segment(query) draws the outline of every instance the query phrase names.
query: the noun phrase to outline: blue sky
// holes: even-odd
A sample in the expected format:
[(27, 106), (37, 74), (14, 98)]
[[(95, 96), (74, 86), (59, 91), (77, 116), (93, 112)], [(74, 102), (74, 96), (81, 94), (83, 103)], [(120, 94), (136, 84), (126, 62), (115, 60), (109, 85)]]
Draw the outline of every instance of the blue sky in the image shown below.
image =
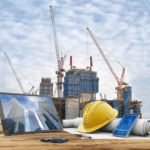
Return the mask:
[(51, 105), (52, 105), (51, 101), (49, 97), (42, 97), (32, 96), (28, 96), (12, 95), (6, 95), (0, 94), (0, 97), (3, 109), (7, 104), (8, 104), (10, 100), (14, 98), (17, 99), (18, 102), (24, 107), (25, 111), (32, 111), (36, 112), (36, 110), (39, 110), (38, 101), (45, 101)]
[[(150, 100), (149, 96), (150, 74), (150, 63), (149, 59), (150, 53), (150, 30), (149, 26), (150, 22), (150, 2), (145, 0), (142, 1), (138, 0), (127, 1), (111, 0), (83, 0), (82, 2), (78, 0), (75, 1), (71, 0), (53, 0), (49, 1), (45, 0), (39, 1), (28, 0), (20, 1), (6, 0), (0, 2), (1, 21), (0, 28), (1, 35), (0, 40), (0, 91), (17, 93), (21, 92), (20, 88), (8, 63), (3, 53), (6, 52), (9, 56), (14, 64), (37, 89), (42, 77), (50, 77), (54, 83), (54, 87), (55, 89), (56, 77), (55, 72), (57, 68), (57, 64), (50, 14), (49, 6), (52, 5), (53, 7), (58, 37), (61, 51), (67, 55), (64, 67), (67, 71), (70, 68), (69, 63), (69, 57), (73, 55), (73, 65), (79, 68), (85, 68), (89, 63), (89, 58), (87, 62), (87, 57), (93, 56), (93, 70), (97, 72), (100, 79), (99, 86), (100, 92), (104, 95), (105, 93), (108, 99), (113, 99), (117, 97), (115, 89), (117, 83), (90, 36), (87, 32), (86, 27), (90, 28), (99, 42), (105, 54), (119, 78), (121, 77), (122, 68), (114, 59), (104, 47), (105, 46), (122, 65), (126, 68), (125, 81), (131, 85), (133, 90), (133, 98), (143, 102), (143, 106), (142, 111), (143, 115), (150, 115)], [(29, 92), (31, 88), (30, 84), (25, 80), (21, 74), (17, 72), (26, 92)], [(99, 94), (97, 94), (97, 99), (99, 99)]]

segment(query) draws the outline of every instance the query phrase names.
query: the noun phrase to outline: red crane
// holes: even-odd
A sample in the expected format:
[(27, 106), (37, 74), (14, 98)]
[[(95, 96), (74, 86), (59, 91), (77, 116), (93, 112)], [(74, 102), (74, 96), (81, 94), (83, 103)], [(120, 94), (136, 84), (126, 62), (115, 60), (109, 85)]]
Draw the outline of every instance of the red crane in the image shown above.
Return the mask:
[(92, 55), (90, 58), (90, 71), (92, 72), (93, 61), (92, 60)]
[(103, 58), (107, 64), (112, 73), (116, 80), (118, 84), (117, 91), (117, 98), (119, 101), (119, 117), (121, 117), (121, 104), (123, 100), (122, 97), (122, 85), (126, 83), (123, 82), (125, 73), (125, 70), (124, 66), (123, 68), (120, 80), (119, 79), (113, 69), (111, 65), (107, 59), (101, 48), (98, 43), (94, 35), (90, 29), (88, 27), (87, 29), (94, 42), (101, 54)]

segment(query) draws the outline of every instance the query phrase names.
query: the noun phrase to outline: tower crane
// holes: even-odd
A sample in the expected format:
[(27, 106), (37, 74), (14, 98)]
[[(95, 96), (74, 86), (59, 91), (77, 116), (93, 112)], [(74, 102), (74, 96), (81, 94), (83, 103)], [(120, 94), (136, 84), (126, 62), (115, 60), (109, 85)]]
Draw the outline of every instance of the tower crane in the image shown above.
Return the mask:
[[(62, 69), (66, 58), (66, 55), (65, 55), (62, 62), (61, 67)], [(53, 96), (55, 97), (57, 89), (57, 85), (55, 86), (54, 95)], [(61, 70), (61, 72), (62, 72), (62, 71)]]
[[(12, 63), (9, 57), (6, 53), (4, 53), (11, 67), (14, 74), (21, 89), (23, 93), (23, 94), (27, 94), (26, 93), (19, 78), (14, 68), (13, 67)], [(32, 87), (28, 94), (30, 94), (33, 89), (34, 91), (34, 86), (28, 81), (32, 86)]]
[(52, 6), (50, 6), (50, 12), (52, 23), (53, 32), (54, 38), (55, 47), (57, 60), (58, 64), (58, 71), (56, 71), (57, 77), (57, 85), (56, 83), (58, 92), (58, 97), (61, 97), (62, 89), (62, 82), (63, 74), (62, 73), (64, 70), (62, 67), (63, 58), (60, 58), (59, 50), (57, 37), (55, 23), (54, 17), (53, 10)]
[(114, 71), (111, 65), (104, 54), (96, 39), (94, 35), (90, 29), (88, 27), (87, 29), (94, 42), (101, 54), (103, 58), (107, 64), (112, 73), (116, 80), (118, 85), (117, 90), (117, 98), (119, 101), (119, 117), (121, 117), (121, 105), (123, 100), (122, 95), (122, 85), (127, 85), (127, 83), (123, 82), (125, 73), (125, 69), (123, 66), (123, 68), (120, 80), (119, 79), (115, 72)]

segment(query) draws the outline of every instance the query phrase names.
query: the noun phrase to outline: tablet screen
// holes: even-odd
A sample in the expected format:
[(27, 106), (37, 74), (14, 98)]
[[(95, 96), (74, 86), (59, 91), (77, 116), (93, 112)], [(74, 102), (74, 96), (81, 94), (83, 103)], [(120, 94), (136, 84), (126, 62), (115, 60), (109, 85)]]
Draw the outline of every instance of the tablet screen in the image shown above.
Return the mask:
[(113, 132), (113, 135), (118, 136), (128, 136), (133, 126), (136, 122), (139, 116), (138, 114), (125, 114), (117, 126)]
[(33, 95), (6, 94), (8, 93), (2, 94), (0, 93), (1, 104), (0, 105), (0, 113), (3, 130), (6, 135), (14, 134), (18, 134), (34, 132), (42, 132), (47, 131), (45, 132), (56, 131), (60, 131), (62, 130), (62, 126), (58, 116), (55, 108), (53, 102), (50, 97)]

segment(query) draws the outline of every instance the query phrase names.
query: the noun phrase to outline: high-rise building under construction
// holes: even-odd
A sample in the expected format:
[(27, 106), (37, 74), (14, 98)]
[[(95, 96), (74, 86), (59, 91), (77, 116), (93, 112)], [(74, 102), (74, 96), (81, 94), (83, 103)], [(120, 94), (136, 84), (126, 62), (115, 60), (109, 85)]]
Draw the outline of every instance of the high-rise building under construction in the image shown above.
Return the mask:
[(97, 72), (85, 69), (73, 69), (66, 72), (66, 75), (64, 79), (64, 97), (66, 98), (65, 107), (65, 118), (68, 119), (72, 119), (77, 117), (82, 116), (83, 110), (84, 109), (80, 109), (80, 103), (86, 102), (90, 101), (91, 97), (92, 99), (96, 99), (96, 94), (99, 90), (99, 78), (97, 78)]
[(75, 69), (72, 71), (69, 70), (66, 74), (65, 78), (63, 79), (65, 80), (64, 85), (64, 97), (72, 96), (76, 97), (80, 97), (81, 95), (81, 93), (89, 93), (93, 94), (98, 92), (99, 90), (98, 88), (99, 78), (96, 77), (97, 73), (95, 72), (89, 71), (91, 70), (87, 70), (81, 69), (83, 70), (77, 69)]
[(53, 83), (51, 83), (51, 79), (49, 78), (43, 78), (41, 79), (40, 88), (40, 95), (48, 95), (52, 96), (53, 94)]

